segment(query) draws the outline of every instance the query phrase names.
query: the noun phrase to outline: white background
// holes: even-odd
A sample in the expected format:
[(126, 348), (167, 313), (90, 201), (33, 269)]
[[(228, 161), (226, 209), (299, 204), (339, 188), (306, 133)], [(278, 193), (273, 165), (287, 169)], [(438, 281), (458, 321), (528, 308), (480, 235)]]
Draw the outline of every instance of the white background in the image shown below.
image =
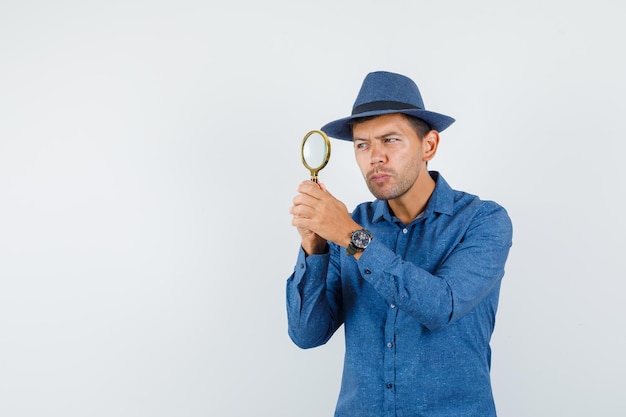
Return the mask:
[[(492, 380), (500, 416), (624, 416), (625, 337), (624, 292), (624, 175), (622, 167), (626, 99), (623, 9), (620, 1), (359, 1), (319, 0), (308, 4), (290, 1), (1, 1), (0, 9), (0, 416), (331, 416), (339, 388), (343, 349), (341, 333), (321, 348), (302, 351), (287, 338), (284, 290), (300, 242), (287, 214), (297, 185), (309, 175), (299, 162), (299, 144), (305, 132), (348, 114), (365, 74), (375, 70), (397, 71), (413, 78), (420, 86), (427, 108), (454, 116), (458, 121), (443, 133), (439, 153), (431, 164), (453, 187), (505, 205), (514, 222), (514, 241), (503, 285), (493, 348)], [(371, 198), (354, 163), (349, 142), (334, 141), (330, 163), (320, 176), (331, 192), (351, 207)]]

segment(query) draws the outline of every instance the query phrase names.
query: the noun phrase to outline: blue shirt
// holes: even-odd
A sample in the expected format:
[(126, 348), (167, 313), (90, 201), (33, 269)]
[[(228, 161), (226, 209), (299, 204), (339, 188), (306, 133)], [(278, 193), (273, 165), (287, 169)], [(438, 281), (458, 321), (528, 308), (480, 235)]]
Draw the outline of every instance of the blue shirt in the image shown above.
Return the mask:
[(437, 172), (430, 172), (437, 183), (423, 213), (406, 226), (392, 215), (386, 201), (377, 200), (358, 205), (352, 214), (355, 221), (371, 232), (374, 238), (357, 261), (347, 255), (342, 247), (329, 243), (329, 253), (308, 256), (300, 249), (294, 272), (287, 282), (288, 332), (294, 343), (303, 349), (325, 344), (343, 323), (345, 334), (345, 355), (342, 381), (335, 417), (429, 416), (455, 417), (468, 416), (487, 417), (496, 415), (490, 380), (490, 338), (494, 328), (500, 285), (512, 239), (512, 225), (505, 209), (493, 202), (480, 200), (477, 196), (453, 190)]

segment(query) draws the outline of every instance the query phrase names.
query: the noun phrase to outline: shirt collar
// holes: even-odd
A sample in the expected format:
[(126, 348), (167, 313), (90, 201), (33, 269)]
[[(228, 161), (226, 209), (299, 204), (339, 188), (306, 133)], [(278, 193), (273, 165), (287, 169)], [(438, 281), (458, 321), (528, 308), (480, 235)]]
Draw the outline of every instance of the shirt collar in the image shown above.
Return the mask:
[[(435, 182), (435, 188), (428, 202), (424, 211), (424, 217), (428, 217), (433, 213), (439, 213), (449, 215), (453, 214), (454, 198), (454, 191), (440, 174), (438, 171), (429, 171), (429, 173)], [(374, 205), (373, 222), (384, 221), (382, 220), (393, 221), (393, 217), (390, 212), (389, 207), (386, 200), (375, 200)]]

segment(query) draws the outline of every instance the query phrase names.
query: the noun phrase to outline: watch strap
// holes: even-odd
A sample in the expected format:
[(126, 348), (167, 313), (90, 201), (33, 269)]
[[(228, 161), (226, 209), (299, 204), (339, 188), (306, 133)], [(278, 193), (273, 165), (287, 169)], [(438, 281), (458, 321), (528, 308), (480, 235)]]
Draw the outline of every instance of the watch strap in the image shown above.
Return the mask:
[(354, 246), (352, 242), (350, 242), (348, 246), (346, 248), (346, 252), (347, 256), (354, 256), (354, 254), (360, 250), (362, 250)]

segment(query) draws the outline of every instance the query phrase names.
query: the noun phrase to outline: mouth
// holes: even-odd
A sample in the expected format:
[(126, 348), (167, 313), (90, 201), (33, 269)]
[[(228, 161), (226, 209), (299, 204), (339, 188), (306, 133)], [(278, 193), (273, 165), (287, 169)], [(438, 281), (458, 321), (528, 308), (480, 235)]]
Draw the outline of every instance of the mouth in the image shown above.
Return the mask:
[(381, 172), (374, 172), (369, 175), (369, 181), (373, 183), (380, 183), (384, 182), (393, 176), (389, 173)]

